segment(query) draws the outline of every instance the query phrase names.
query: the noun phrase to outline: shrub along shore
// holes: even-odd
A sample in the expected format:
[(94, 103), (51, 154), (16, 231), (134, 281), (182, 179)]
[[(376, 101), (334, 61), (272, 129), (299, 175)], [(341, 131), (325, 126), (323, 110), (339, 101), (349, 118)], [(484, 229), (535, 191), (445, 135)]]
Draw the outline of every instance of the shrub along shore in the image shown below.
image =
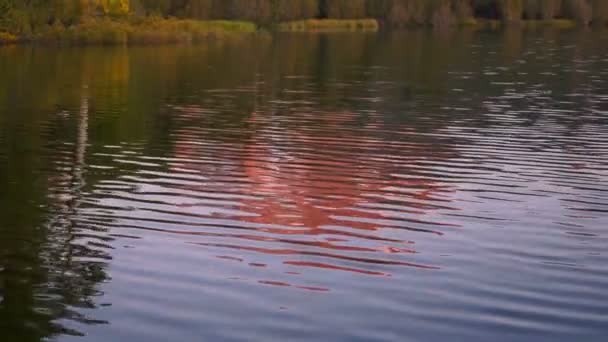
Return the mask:
[(216, 39), (239, 33), (252, 33), (257, 31), (255, 23), (235, 21), (203, 21), (199, 20), (147, 17), (145, 18), (134, 18), (117, 20), (109, 18), (98, 18), (85, 20), (77, 25), (66, 27), (58, 25), (49, 28), (29, 38), (29, 41), (67, 45), (84, 45), (137, 44), (162, 44), (200, 42), (211, 39)]
[(563, 28), (578, 26), (599, 26), (604, 27), (608, 25), (608, 0), (44, 0), (0, 0), (0, 43), (31, 41), (83, 44), (162, 43), (198, 41), (243, 32), (253, 32), (259, 29), (275, 29), (283, 31), (374, 31), (381, 28), (426, 26), (440, 29), (457, 26), (471, 26), (481, 28), (495, 28), (504, 26), (537, 27), (549, 26)]

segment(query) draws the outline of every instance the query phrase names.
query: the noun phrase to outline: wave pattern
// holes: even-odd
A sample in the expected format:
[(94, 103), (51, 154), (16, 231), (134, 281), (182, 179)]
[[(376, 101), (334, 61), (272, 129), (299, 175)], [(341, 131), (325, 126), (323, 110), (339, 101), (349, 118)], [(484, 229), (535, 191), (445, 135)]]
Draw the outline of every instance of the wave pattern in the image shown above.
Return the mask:
[[(32, 254), (0, 244), (0, 251), (14, 260), (0, 264), (0, 272), (10, 272), (14, 284), (28, 280), (34, 287), (34, 310), (51, 318), (57, 336), (86, 334), (90, 340), (235, 340), (283, 338), (308, 340), (323, 336), (329, 340), (447, 340), (549, 341), (559, 336), (600, 341), (608, 332), (608, 253), (608, 96), (608, 61), (601, 52), (583, 56), (578, 47), (529, 36), (516, 53), (502, 51), (502, 45), (471, 45), (471, 64), (450, 66), (439, 85), (431, 82), (438, 67), (421, 78), (392, 57), (372, 65), (357, 61), (334, 66), (328, 76), (302, 68), (277, 71), (272, 61), (260, 62), (247, 78), (198, 86), (195, 70), (228, 70), (234, 66), (229, 57), (242, 51), (221, 50), (227, 61), (215, 61), (206, 66), (193, 56), (214, 52), (185, 52), (185, 69), (178, 69), (174, 92), (157, 101), (147, 99), (148, 117), (122, 118), (135, 111), (121, 92), (98, 79), (78, 88), (78, 102), (45, 121), (0, 133), (0, 147), (38, 130), (47, 143), (28, 151), (23, 160), (12, 148), (0, 149), (0, 159), (5, 166), (18, 160), (35, 173), (1, 178), (4, 185), (18, 184), (20, 191), (31, 189), (20, 210), (32, 210), (36, 189), (45, 189), (40, 222), (18, 221), (22, 226), (43, 227), (45, 234)], [(131, 77), (138, 81), (136, 49), (129, 52)], [(0, 230), (1, 239), (20, 240), (14, 231)], [(38, 267), (21, 274), (18, 265), (38, 262)], [(330, 46), (357, 42), (329, 41)], [(5, 289), (0, 298), (9, 298), (12, 292)], [(123, 82), (115, 76), (107, 82)], [(36, 162), (41, 156), (50, 163)]]

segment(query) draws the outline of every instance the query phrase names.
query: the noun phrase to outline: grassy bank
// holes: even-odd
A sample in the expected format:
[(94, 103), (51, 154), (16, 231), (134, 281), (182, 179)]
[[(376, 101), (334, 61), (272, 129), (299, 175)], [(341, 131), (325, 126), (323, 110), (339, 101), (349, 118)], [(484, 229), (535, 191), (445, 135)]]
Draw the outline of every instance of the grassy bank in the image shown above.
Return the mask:
[(527, 29), (548, 28), (555, 29), (572, 29), (580, 27), (575, 20), (561, 19), (539, 20), (530, 20), (520, 21), (513, 23), (508, 23), (498, 20), (478, 19), (470, 20), (462, 23), (462, 26), (472, 27), (484, 30), (497, 30), (505, 27)]
[[(113, 19), (107, 18), (90, 18), (72, 26), (57, 25), (49, 26), (38, 32), (19, 37), (15, 35), (0, 32), (0, 43), (32, 42), (50, 44), (71, 45), (164, 44), (199, 42), (211, 39), (220, 39), (226, 36), (241, 33), (253, 33), (259, 29), (254, 23), (239, 21), (175, 19), (168, 19), (149, 17), (125, 19)], [(280, 31), (324, 32), (331, 31), (360, 31), (375, 32), (380, 28), (378, 22), (374, 19), (330, 20), (315, 20), (311, 19), (278, 24), (275, 28)]]
[[(37, 32), (20, 36), (0, 31), (0, 44), (10, 44), (22, 42), (35, 42), (48, 44), (71, 45), (123, 45), (192, 43), (229, 36), (241, 33), (252, 33), (257, 31), (258, 27), (253, 22), (217, 20), (167, 19), (155, 17), (113, 19), (109, 17), (90, 18), (72, 26), (56, 25), (48, 26)], [(382, 27), (376, 19), (310, 19), (280, 23), (274, 26), (278, 31), (287, 32), (375, 32)], [(514, 27), (524, 29), (550, 28), (557, 29), (571, 29), (579, 26), (576, 21), (567, 19), (533, 20), (520, 21), (516, 23), (507, 23), (499, 20), (479, 19), (471, 19), (454, 26), (463, 26), (481, 30), (497, 30), (507, 27)], [(428, 25), (410, 25), (409, 27), (423, 27)]]
[[(340, 31), (355, 31), (374, 32), (379, 30), (381, 26), (377, 20), (373, 19), (341, 20), (325, 19), (312, 19), (280, 23), (277, 27), (278, 31), (297, 32), (317, 32)], [(576, 21), (565, 19), (535, 20), (528, 20), (509, 23), (500, 20), (480, 19), (469, 18), (471, 19), (450, 25), (452, 29), (458, 29), (458, 27), (471, 27), (481, 30), (498, 30), (508, 27), (526, 29), (548, 28), (557, 29), (570, 29), (579, 27)], [(401, 26), (401, 28), (415, 28), (433, 27), (429, 25), (412, 24), (405, 26)], [(442, 30), (450, 27), (438, 27)]]
[(280, 31), (289, 31), (293, 32), (304, 31), (312, 32), (317, 31), (364, 31), (373, 32), (379, 30), (379, 24), (377, 20), (373, 19), (334, 20), (330, 19), (321, 20), (315, 19), (310, 19), (308, 20), (293, 21), (289, 22), (281, 23), (276, 27)]
[(256, 24), (239, 21), (205, 21), (181, 19), (167, 19), (148, 17), (146, 18), (120, 19), (102, 18), (93, 18), (85, 20), (78, 24), (67, 27), (62, 25), (54, 25), (32, 34), (19, 37), (6, 33), (0, 33), (0, 42), (8, 43), (23, 42), (35, 42), (66, 45), (108, 45), (131, 44), (161, 44), (199, 42), (204, 40), (220, 38), (239, 33), (251, 33), (257, 30)]

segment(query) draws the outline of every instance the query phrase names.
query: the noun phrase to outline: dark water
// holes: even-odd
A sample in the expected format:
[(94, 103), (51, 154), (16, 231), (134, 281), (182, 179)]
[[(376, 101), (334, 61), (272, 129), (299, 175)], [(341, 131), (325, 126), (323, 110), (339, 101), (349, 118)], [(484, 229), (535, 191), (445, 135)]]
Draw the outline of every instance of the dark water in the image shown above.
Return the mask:
[(234, 341), (238, 340), (425, 341), (607, 341), (608, 326), (608, 34), (587, 32), (507, 32), (499, 33), (412, 33), (255, 36), (194, 47), (66, 48), (0, 48), (0, 341)]

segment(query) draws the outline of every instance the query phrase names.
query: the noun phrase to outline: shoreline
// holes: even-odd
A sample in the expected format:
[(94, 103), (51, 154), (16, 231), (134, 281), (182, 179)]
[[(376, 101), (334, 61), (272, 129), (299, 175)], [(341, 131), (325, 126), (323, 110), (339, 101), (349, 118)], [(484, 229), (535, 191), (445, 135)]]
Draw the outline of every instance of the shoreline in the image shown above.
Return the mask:
[(510, 28), (516, 28), (525, 30), (546, 28), (553, 29), (574, 29), (582, 27), (576, 21), (567, 19), (537, 20), (524, 20), (513, 22), (473, 18), (455, 25), (439, 28), (426, 25), (409, 25), (394, 27), (388, 27), (375, 19), (314, 19), (283, 22), (270, 27), (261, 27), (252, 22), (220, 20), (203, 20), (147, 17), (124, 19), (98, 18), (88, 19), (76, 25), (68, 27), (54, 25), (32, 35), (22, 37), (6, 32), (0, 32), (0, 45), (29, 44), (78, 45), (143, 45), (189, 43), (194, 43), (242, 34), (249, 34), (265, 31), (288, 32), (376, 32), (384, 30), (415, 29), (427, 28), (443, 30), (468, 28), (483, 31), (494, 31)]
[(164, 19), (147, 17), (147, 18), (126, 19), (94, 18), (88, 19), (76, 25), (66, 27), (59, 25), (50, 26), (34, 34), (21, 37), (8, 33), (0, 32), (0, 45), (15, 44), (45, 44), (68, 45), (126, 45), (149, 44), (195, 43), (212, 39), (216, 39), (237, 34), (250, 34), (258, 31), (257, 26), (252, 22), (219, 20), (205, 21), (186, 19)]

